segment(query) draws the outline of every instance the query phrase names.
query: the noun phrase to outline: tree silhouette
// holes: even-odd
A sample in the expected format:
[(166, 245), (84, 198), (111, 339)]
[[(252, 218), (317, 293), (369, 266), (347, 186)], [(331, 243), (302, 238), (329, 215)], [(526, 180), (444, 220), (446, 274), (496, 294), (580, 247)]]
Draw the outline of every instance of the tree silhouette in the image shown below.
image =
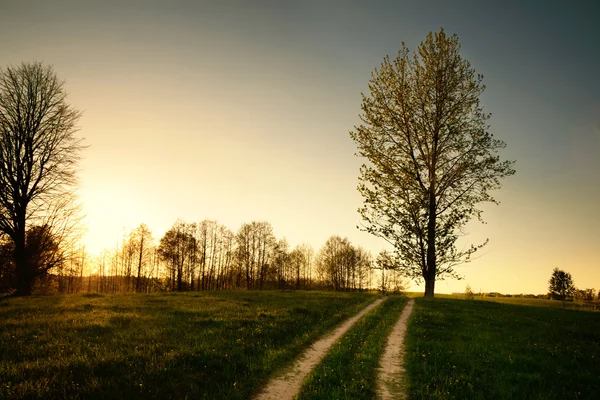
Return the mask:
[(485, 114), (479, 104), (479, 97), (485, 88), (480, 75), (476, 75), (469, 62), (459, 55), (460, 46), (457, 36), (447, 37), (443, 29), (437, 33), (430, 33), (412, 57), (404, 42), (395, 60), (386, 57), (380, 67), (373, 72), (369, 85), (370, 97), (362, 95), (362, 123), (350, 133), (358, 148), (357, 155), (369, 161), (361, 167), (358, 189), (364, 198), (364, 206), (359, 210), (365, 223), (363, 229), (386, 240), (394, 246), (398, 260), (396, 264), (408, 276), (418, 281), (425, 279), (425, 296), (433, 296), (436, 278), (457, 277), (454, 267), (459, 263), (467, 261), (480, 246), (473, 246), (463, 251), (457, 250), (455, 244), (464, 226), (476, 215), (481, 220), (481, 210), (476, 206), (483, 202), (496, 202), (489, 192), (500, 187), (499, 179), (514, 174), (513, 161), (500, 161), (497, 152), (506, 145), (488, 132), (489, 114)]
[(169, 231), (161, 238), (158, 249), (160, 258), (166, 263), (172, 285), (171, 288), (182, 292), (190, 282), (186, 277), (186, 266), (189, 271), (190, 263), (194, 262), (194, 250), (196, 247), (196, 240), (193, 235), (193, 227), (181, 221), (177, 221)]
[(574, 295), (576, 290), (570, 273), (564, 271), (557, 268), (554, 268), (552, 275), (549, 281), (549, 291), (552, 296), (558, 298), (562, 301), (563, 307), (564, 309), (565, 301), (566, 297)]
[(48, 269), (39, 265), (34, 267), (30, 264), (35, 258), (29, 252), (26, 235), (30, 225), (44, 226), (43, 231), (59, 244), (65, 239), (72, 224), (75, 211), (72, 192), (75, 184), (76, 166), (82, 146), (81, 140), (75, 137), (76, 124), (81, 114), (67, 103), (63, 85), (51, 68), (40, 63), (24, 63), (17, 67), (9, 67), (0, 71), (0, 231), (8, 235), (14, 244), (13, 259), (16, 277), (16, 295), (29, 295), (35, 278)]

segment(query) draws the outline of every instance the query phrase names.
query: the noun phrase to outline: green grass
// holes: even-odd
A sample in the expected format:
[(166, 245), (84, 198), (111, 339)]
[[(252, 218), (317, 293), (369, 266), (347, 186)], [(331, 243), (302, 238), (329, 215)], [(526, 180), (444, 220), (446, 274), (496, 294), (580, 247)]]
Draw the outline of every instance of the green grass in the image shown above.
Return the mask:
[[(559, 300), (529, 298), (507, 297), (481, 297), (477, 296), (474, 300), (478, 300), (494, 302), (506, 304), (521, 305), (555, 308), (563, 308), (563, 302)], [(598, 304), (600, 302), (596, 301), (588, 301), (584, 302), (580, 301), (566, 301), (564, 304), (564, 309), (587, 311), (595, 311), (599, 309)]]
[(0, 300), (0, 398), (124, 398), (177, 398), (246, 399), (258, 390), (271, 374), (291, 361), (321, 335), (374, 300), (374, 295), (324, 292), (241, 292), (179, 293), (178, 294), (53, 296)]
[(597, 399), (600, 388), (600, 313), (506, 304), (478, 300), (434, 299), (421, 298), (416, 300), (415, 308), (409, 322), (406, 340), (407, 351), (406, 358), (410, 399)]
[[(559, 300), (542, 299), (519, 297), (502, 297), (480, 296), (475, 296), (473, 300), (487, 301), (508, 304), (555, 308), (563, 308), (563, 303)], [(564, 309), (588, 311), (600, 311), (600, 300), (594, 300), (592, 301), (566, 301), (564, 305)], [(440, 294), (436, 293), (435, 298), (466, 299), (465, 294)], [(411, 298), (418, 298), (423, 297), (423, 292), (408, 292), (404, 294)]]
[(332, 348), (321, 362), (307, 378), (297, 398), (302, 399), (375, 399), (376, 385), (376, 371), (387, 340), (388, 335), (399, 317), (407, 299), (402, 297), (393, 296), (359, 320)]

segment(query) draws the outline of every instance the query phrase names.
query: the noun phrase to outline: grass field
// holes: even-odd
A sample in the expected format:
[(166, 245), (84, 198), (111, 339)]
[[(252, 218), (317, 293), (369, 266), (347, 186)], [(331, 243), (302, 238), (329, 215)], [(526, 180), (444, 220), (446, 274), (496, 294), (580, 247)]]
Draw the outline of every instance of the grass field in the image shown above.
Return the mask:
[(0, 300), (0, 398), (204, 398), (245, 399), (257, 391), (269, 376), (304, 350), (308, 344), (374, 299), (374, 295), (322, 292), (239, 292), (131, 295), (85, 295), (55, 296)]
[(400, 316), (406, 302), (405, 297), (392, 296), (381, 305), (360, 319), (333, 347), (323, 360), (307, 378), (298, 397), (300, 399), (374, 399), (376, 388), (376, 371), (387, 340), (387, 336)]
[[(563, 308), (563, 303), (558, 300), (528, 298), (506, 297), (482, 297), (476, 296), (474, 300), (488, 301), (506, 304), (523, 305), (554, 308)], [(587, 302), (577, 301), (565, 301), (564, 308), (569, 310), (592, 311), (600, 310), (600, 302), (596, 300)]]
[[(563, 303), (558, 300), (532, 298), (518, 297), (502, 297), (480, 296), (475, 296), (473, 300), (485, 301), (517, 305), (523, 305), (554, 308), (564, 308), (570, 310), (593, 311), (600, 311), (600, 300), (586, 301), (566, 301), (563, 307)], [(466, 299), (463, 294), (439, 294), (435, 293), (435, 298), (456, 299)], [(423, 297), (423, 292), (407, 292), (406, 297), (418, 298)]]
[(409, 323), (406, 341), (407, 351), (406, 357), (410, 399), (597, 399), (600, 392), (600, 313), (506, 304), (488, 301), (447, 299), (441, 298), (431, 299), (421, 298), (416, 301), (414, 312)]

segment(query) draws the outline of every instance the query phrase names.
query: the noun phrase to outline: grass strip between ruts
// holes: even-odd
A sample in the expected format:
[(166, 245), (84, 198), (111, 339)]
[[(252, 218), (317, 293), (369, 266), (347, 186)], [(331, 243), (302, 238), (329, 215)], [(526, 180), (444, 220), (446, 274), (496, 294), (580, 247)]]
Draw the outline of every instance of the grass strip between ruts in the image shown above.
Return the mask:
[(386, 344), (389, 333), (400, 316), (406, 302), (406, 297), (393, 296), (362, 318), (345, 334), (333, 346), (321, 362), (307, 378), (298, 396), (299, 399), (375, 399), (376, 388), (377, 369)]

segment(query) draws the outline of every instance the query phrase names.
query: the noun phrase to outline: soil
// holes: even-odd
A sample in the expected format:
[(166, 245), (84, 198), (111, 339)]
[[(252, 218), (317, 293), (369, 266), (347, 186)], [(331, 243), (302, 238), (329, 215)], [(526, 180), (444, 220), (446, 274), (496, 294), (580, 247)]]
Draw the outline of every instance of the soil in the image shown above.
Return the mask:
[(414, 303), (414, 299), (409, 299), (398, 321), (394, 326), (390, 335), (383, 355), (380, 362), (380, 366), (378, 376), (378, 386), (377, 391), (378, 395), (381, 400), (393, 400), (408, 399), (407, 395), (403, 382), (405, 371), (403, 364), (404, 347), (403, 346), (408, 319), (412, 311)]
[(332, 334), (323, 338), (316, 342), (294, 362), (290, 369), (277, 376), (268, 383), (260, 394), (256, 398), (256, 400), (266, 400), (270, 399), (281, 400), (293, 399), (300, 389), (305, 378), (325, 355), (332, 345), (357, 321), (364, 315), (382, 303), (386, 298), (380, 298), (372, 303), (357, 314), (346, 321), (334, 330)]

